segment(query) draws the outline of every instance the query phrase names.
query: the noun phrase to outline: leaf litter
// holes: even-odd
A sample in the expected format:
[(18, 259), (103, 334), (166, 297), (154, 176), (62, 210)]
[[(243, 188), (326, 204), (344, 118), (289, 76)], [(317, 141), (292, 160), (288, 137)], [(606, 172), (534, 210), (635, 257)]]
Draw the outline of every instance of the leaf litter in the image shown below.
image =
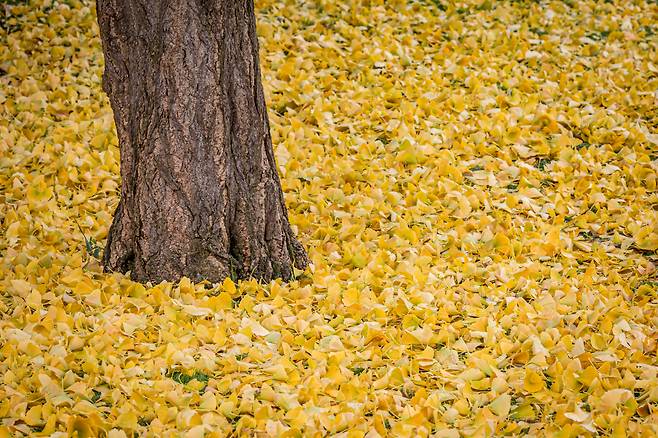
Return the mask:
[(110, 107), (101, 89), (102, 58), (94, 5), (91, 1), (11, 1), (3, 8), (0, 53), (0, 258), (0, 436), (44, 435), (57, 436), (203, 435), (335, 436), (655, 436), (658, 432), (657, 306), (658, 192), (658, 93), (658, 4), (647, 1), (328, 1), (258, 0), (256, 5), (262, 67), (274, 145), (291, 220), (314, 265), (288, 284), (226, 281), (222, 284), (135, 284), (122, 274), (102, 274), (98, 259), (118, 198), (119, 156)]

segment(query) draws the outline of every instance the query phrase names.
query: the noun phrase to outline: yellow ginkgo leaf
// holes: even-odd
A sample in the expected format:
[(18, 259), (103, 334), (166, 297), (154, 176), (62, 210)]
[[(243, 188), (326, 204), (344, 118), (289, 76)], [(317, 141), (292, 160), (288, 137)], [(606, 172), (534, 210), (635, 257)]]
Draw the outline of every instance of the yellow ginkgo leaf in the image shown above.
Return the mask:
[(523, 385), (524, 390), (531, 393), (535, 393), (541, 391), (545, 389), (545, 381), (543, 376), (532, 370), (528, 369), (525, 374)]
[(511, 396), (508, 394), (502, 394), (495, 399), (490, 403), (489, 407), (493, 413), (502, 418), (505, 418), (509, 414), (511, 406)]
[(46, 184), (44, 175), (39, 175), (31, 182), (28, 188), (27, 193), (27, 198), (31, 205), (38, 205), (43, 203), (48, 200), (53, 196), (53, 192), (51, 187)]

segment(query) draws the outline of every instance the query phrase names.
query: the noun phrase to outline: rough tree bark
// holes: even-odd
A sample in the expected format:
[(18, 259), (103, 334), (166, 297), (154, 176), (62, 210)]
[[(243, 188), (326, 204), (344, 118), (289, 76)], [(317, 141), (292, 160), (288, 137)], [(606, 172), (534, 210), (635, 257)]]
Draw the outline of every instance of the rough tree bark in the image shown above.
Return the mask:
[(114, 115), (120, 146), (121, 196), (108, 237), (103, 262), (106, 271), (131, 271), (132, 278), (139, 281), (175, 280), (183, 276), (198, 280), (220, 281), (229, 276), (267, 280), (277, 277), (290, 279), (294, 267), (305, 268), (308, 262), (307, 255), (291, 231), (274, 158), (260, 72), (253, 0), (97, 0), (97, 10), (105, 61), (103, 88), (109, 96)]

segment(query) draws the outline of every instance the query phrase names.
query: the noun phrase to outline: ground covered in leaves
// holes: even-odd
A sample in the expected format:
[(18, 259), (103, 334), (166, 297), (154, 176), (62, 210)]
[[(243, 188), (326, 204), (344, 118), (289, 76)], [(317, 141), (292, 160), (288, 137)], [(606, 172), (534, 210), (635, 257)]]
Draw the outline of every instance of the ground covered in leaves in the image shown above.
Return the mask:
[(115, 437), (146, 434), (299, 436), (333, 434), (346, 437), (407, 436), (656, 436), (658, 432), (657, 286), (658, 210), (658, 5), (649, 1), (404, 1), (257, 1), (262, 63), (275, 147), (291, 219), (314, 264), (290, 284), (233, 283), (140, 285), (119, 274), (102, 274), (97, 261), (118, 199), (119, 156), (110, 108), (101, 88), (102, 60), (94, 7), (89, 1), (36, 1), (0, 6), (0, 60), (0, 436), (43, 434)]

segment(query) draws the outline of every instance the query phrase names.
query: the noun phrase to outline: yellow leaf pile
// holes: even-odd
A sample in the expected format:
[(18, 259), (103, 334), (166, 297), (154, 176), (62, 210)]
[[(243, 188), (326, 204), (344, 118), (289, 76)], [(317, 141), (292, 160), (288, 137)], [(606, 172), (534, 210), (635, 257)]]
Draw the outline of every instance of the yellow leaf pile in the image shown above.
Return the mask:
[(193, 437), (226, 435), (375, 437), (380, 436), (656, 436), (658, 432), (658, 256), (658, 5), (653, 1), (335, 0), (259, 0), (256, 5), (263, 71), (275, 149), (291, 219), (314, 265), (292, 283), (193, 284), (185, 278), (178, 284), (140, 285), (119, 274), (102, 274), (97, 259), (118, 200), (119, 156), (110, 107), (101, 89), (102, 57), (93, 3), (85, 0), (10, 1), (0, 13), (0, 437), (28, 435), (126, 437), (134, 433)]

